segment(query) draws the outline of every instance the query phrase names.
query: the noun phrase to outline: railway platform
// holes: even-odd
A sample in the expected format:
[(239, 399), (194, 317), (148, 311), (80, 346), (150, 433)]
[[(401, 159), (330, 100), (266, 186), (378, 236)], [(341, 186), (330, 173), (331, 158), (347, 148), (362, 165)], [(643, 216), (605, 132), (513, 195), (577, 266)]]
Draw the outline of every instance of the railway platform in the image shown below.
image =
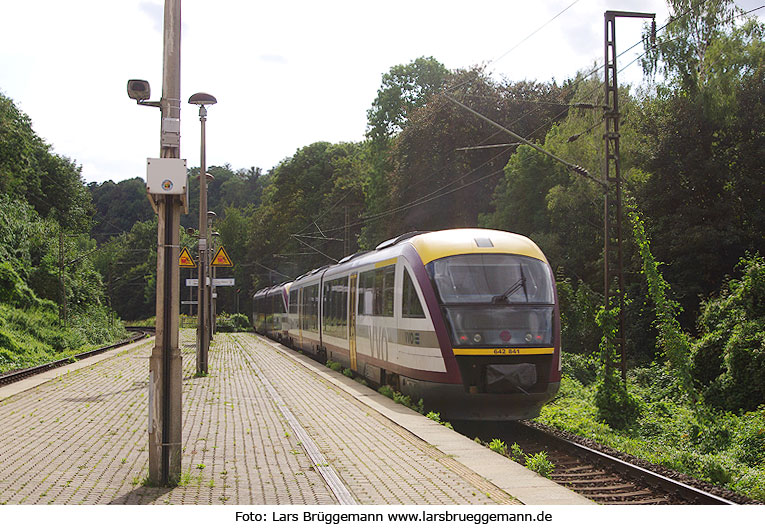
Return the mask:
[(181, 342), (184, 365), (183, 392), (183, 447), (181, 483), (172, 489), (145, 485), (148, 469), (148, 368), (153, 339), (148, 339), (29, 379), (0, 388), (0, 504), (60, 504), (329, 505), (333, 504), (402, 505), (591, 504), (587, 499), (562, 487), (354, 381), (280, 345), (253, 334), (217, 334), (211, 345), (209, 377), (195, 377), (194, 330), (182, 330)]

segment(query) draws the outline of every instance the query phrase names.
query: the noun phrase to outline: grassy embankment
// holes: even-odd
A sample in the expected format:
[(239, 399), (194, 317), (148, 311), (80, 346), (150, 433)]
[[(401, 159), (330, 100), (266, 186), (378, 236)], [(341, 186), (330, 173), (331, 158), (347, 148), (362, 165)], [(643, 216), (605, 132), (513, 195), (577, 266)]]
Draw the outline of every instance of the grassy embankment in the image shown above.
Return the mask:
[(724, 487), (751, 498), (765, 502), (765, 407), (741, 414), (709, 410), (702, 413), (705, 417), (701, 418), (698, 411), (673, 399), (671, 375), (662, 365), (631, 371), (628, 386), (640, 403), (640, 412), (626, 428), (618, 430), (598, 419), (593, 380), (583, 377), (584, 381), (564, 374), (560, 394), (543, 409), (537, 421), (548, 426), (575, 434), (654, 463)]
[(127, 335), (119, 319), (110, 322), (108, 309), (102, 306), (73, 310), (65, 323), (60, 322), (58, 308), (54, 302), (38, 298), (35, 294), (7, 263), (0, 265), (0, 373), (41, 364), (70, 357), (78, 353), (114, 342)]

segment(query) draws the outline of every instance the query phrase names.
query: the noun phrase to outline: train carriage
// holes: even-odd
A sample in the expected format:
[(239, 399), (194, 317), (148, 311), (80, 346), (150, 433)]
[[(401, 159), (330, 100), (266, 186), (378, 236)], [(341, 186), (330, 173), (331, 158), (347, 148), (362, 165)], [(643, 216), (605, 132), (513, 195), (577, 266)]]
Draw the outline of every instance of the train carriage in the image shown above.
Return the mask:
[[(333, 359), (377, 385), (388, 384), (417, 399), (422, 398), (429, 409), (436, 410), (448, 419), (518, 419), (536, 416), (542, 405), (556, 394), (560, 381), (560, 326), (553, 272), (539, 248), (529, 238), (505, 232), (479, 229), (456, 229), (405, 235), (380, 244), (376, 250), (347, 257), (338, 264), (309, 272), (288, 285), (288, 327), (285, 334), (291, 344), (321, 360)], [(256, 326), (268, 317), (258, 315)]]

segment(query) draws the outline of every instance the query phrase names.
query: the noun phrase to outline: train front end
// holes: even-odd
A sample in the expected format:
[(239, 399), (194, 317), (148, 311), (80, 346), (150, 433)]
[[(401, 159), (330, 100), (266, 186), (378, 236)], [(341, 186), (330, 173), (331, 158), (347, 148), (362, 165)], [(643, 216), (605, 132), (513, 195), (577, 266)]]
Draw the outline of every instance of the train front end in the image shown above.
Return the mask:
[(489, 230), (465, 229), (431, 233), (413, 238), (412, 243), (421, 259), (438, 306), (430, 309), (434, 322), (439, 320), (441, 348), (449, 366), (456, 367), (462, 384), (419, 385), (418, 393), (433, 410), (446, 410), (452, 419), (477, 419), (510, 420), (535, 417), (543, 405), (557, 393), (560, 385), (560, 322), (554, 278), (551, 268), (540, 249), (528, 238), (515, 234)]

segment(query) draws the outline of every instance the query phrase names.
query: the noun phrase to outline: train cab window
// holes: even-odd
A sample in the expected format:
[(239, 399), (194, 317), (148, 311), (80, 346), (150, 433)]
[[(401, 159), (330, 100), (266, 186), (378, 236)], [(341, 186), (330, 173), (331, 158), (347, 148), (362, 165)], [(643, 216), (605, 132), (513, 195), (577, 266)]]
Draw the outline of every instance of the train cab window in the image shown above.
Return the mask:
[(532, 346), (551, 345), (554, 337), (553, 328), (554, 290), (549, 265), (539, 260), (525, 256), (498, 254), (471, 254), (446, 257), (429, 263), (426, 267), (440, 300), (447, 327), (450, 331), (453, 345), (463, 347)]
[(402, 299), (402, 316), (406, 318), (425, 318), (424, 310), (417, 294), (414, 284), (408, 271), (404, 268)]

